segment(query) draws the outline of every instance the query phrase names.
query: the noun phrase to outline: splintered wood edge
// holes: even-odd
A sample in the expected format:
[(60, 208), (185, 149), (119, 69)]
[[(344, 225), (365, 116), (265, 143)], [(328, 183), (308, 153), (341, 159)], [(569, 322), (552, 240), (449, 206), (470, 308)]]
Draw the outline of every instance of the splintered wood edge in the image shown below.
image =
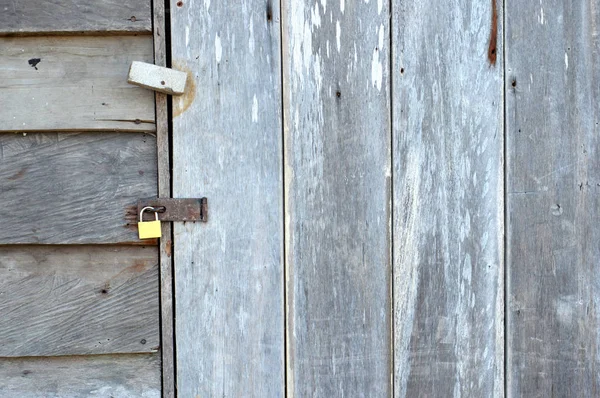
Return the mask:
[(180, 95), (184, 93), (186, 84), (187, 77), (187, 73), (160, 66), (137, 61), (133, 61), (129, 70), (128, 79), (128, 83), (166, 94), (176, 95)]

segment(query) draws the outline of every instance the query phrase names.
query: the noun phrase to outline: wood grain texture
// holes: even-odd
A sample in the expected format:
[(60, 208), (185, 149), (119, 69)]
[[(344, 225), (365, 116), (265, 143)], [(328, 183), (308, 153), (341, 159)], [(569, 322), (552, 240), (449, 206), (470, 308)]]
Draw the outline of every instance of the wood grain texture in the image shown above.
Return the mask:
[(242, 396), (279, 397), (284, 395), (284, 363), (282, 171), (280, 35), (278, 2), (239, 1), (234, 8), (227, 2), (184, 2), (180, 8), (172, 0), (171, 12), (173, 68), (189, 72), (188, 90), (183, 97), (173, 97), (173, 197), (209, 197), (211, 214), (208, 223), (175, 223), (174, 228), (175, 287), (176, 293), (177, 396), (185, 397)]
[(287, 309), (287, 387), (289, 396), (391, 396), (391, 391), (391, 203), (391, 150), (389, 9), (387, 2), (318, 2), (291, 0), (284, 2), (284, 76), (286, 253)]
[(0, 396), (5, 397), (32, 398), (70, 398), (93, 397), (130, 398), (134, 397), (153, 398), (160, 398), (160, 354), (138, 354), (132, 355), (71, 357), (0, 359)]
[(508, 176), (508, 222), (507, 395), (535, 397), (597, 397), (600, 390), (599, 320), (600, 314), (600, 228), (600, 152), (600, 85), (599, 40), (596, 29), (600, 24), (600, 11), (596, 2), (570, 2), (555, 0), (533, 3), (510, 0), (507, 4), (507, 34), (506, 39), (507, 71), (506, 92)]
[(155, 131), (153, 92), (127, 83), (128, 69), (132, 60), (153, 62), (152, 36), (80, 37), (34, 37), (0, 38), (0, 57), (2, 64), (0, 71), (0, 108), (3, 122), (0, 126), (0, 131), (30, 131), (51, 130), (55, 131), (90, 130)]
[(4, 246), (0, 253), (0, 357), (46, 356), (144, 352), (157, 351), (159, 344), (158, 261), (156, 247), (64, 246)]
[[(494, 23), (492, 3), (461, 0), (424, 2), (393, 0), (393, 77), (394, 269), (394, 397), (503, 396), (503, 298), (503, 211), (503, 63), (501, 42), (497, 44), (495, 60), (489, 58), (490, 26)], [(497, 37), (502, 37), (502, 7), (498, 6)]]
[(31, 34), (74, 33), (115, 32), (124, 33), (129, 32), (134, 33), (151, 31), (151, 15), (150, 0), (0, 0), (0, 35)]
[[(175, 350), (174, 333), (173, 290), (172, 223), (164, 221), (161, 225), (162, 237), (160, 241), (160, 295), (161, 317), (161, 343), (162, 365), (162, 398), (175, 398)], [(171, 178), (168, 100), (167, 94), (155, 93), (157, 144), (158, 184), (158, 196), (162, 198), (171, 198)], [(161, 0), (153, 0), (153, 24), (154, 60), (156, 65), (167, 67), (165, 12), (165, 2)]]
[(27, 134), (0, 134), (0, 201), (5, 209), (0, 216), (0, 244), (41, 243), (45, 244), (94, 243), (140, 243), (137, 233), (137, 199), (156, 196), (157, 188), (156, 138), (145, 133), (31, 133)]

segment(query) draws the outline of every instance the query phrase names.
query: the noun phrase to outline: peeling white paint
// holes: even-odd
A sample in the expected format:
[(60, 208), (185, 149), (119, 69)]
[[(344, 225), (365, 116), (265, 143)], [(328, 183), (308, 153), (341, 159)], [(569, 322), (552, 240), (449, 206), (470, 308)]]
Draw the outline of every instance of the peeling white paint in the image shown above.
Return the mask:
[(379, 30), (378, 47), (373, 50), (371, 70), (372, 85), (381, 91), (383, 76), (383, 66), (380, 60), (380, 51), (383, 46), (384, 32), (384, 27), (381, 23)]
[(252, 122), (257, 123), (258, 121), (258, 101), (256, 96), (255, 94), (253, 98), (252, 111)]
[(383, 7), (383, 0), (378, 0), (378, 14), (380, 15), (382, 11)]
[(569, 54), (565, 53), (565, 60), (564, 58), (565, 65), (565, 69), (568, 69), (569, 66), (568, 55)]
[(249, 37), (248, 41), (249, 53), (252, 55), (254, 55), (255, 44), (253, 28), (253, 19), (250, 20), (249, 33)]
[(326, 12), (327, 2), (327, 0), (321, 0), (321, 4), (323, 8), (323, 14), (327, 13)]
[(318, 3), (315, 3), (315, 6), (311, 13), (312, 14), (311, 17), (312, 25), (316, 27), (320, 27), (321, 25), (321, 17), (320, 15)]
[(206, 11), (208, 11), (211, 3), (211, 0), (204, 0), (204, 4)]
[(185, 44), (186, 48), (189, 47), (189, 26), (186, 26), (185, 29)]
[(340, 52), (341, 48), (341, 28), (339, 20), (337, 20), (336, 25), (336, 37), (337, 51)]
[(340, 0), (340, 10), (342, 14), (345, 12), (345, 0)]
[(216, 62), (219, 63), (221, 62), (222, 56), (222, 49), (221, 40), (218, 34), (216, 34), (215, 37), (215, 50)]

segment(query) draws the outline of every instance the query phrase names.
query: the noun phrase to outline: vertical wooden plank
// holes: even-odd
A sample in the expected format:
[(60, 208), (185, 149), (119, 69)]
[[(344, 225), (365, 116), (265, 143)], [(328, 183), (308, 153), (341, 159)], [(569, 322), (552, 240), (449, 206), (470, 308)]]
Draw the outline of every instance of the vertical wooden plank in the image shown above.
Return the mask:
[(600, 228), (600, 159), (599, 155), (600, 73), (598, 27), (600, 23), (600, 10), (596, 1), (575, 2), (554, 0), (540, 2), (524, 2), (509, 0), (507, 4), (507, 72), (506, 91), (507, 95), (508, 215), (508, 321), (507, 384), (508, 396), (558, 396), (597, 397), (600, 390), (599, 362), (600, 270)]
[(287, 306), (287, 387), (289, 396), (389, 396), (391, 392), (391, 246), (390, 211), (391, 185), (389, 35), (389, 7), (383, 2), (317, 2), (302, 0), (286, 0), (284, 10), (284, 83)]
[(178, 223), (173, 227), (176, 243), (174, 247), (176, 304), (177, 390), (180, 397), (244, 396), (275, 397), (284, 395), (283, 268), (283, 230), (281, 90), (279, 7), (277, 1), (190, 2), (171, 2), (172, 49), (173, 67), (189, 72), (188, 94), (174, 98), (173, 143), (173, 197), (208, 197), (210, 210), (208, 224)]
[[(175, 371), (174, 367), (175, 357), (173, 308), (172, 233), (172, 224), (164, 221), (161, 225), (160, 256), (160, 295), (161, 317), (161, 343), (162, 365), (162, 398), (175, 398)], [(162, 198), (171, 198), (171, 172), (170, 161), (169, 118), (167, 104), (167, 95), (157, 92), (155, 94), (157, 142), (158, 188), (158, 195)], [(153, 25), (154, 55), (155, 65), (167, 67), (165, 12), (165, 0), (152, 0), (153, 14)]]
[(431, 396), (502, 396), (503, 388), (503, 65), (501, 42), (502, 32), (502, 2), (458, 0), (409, 1), (393, 0), (393, 108), (394, 208), (394, 287), (395, 397)]

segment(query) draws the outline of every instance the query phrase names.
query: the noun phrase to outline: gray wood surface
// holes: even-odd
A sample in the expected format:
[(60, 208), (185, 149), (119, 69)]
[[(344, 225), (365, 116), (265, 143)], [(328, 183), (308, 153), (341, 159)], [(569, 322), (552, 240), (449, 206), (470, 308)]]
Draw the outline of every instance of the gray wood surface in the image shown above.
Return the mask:
[(390, 32), (388, 3), (380, 1), (316, 2), (300, 0), (284, 1), (284, 25), (285, 193), (287, 292), (287, 387), (289, 395), (299, 397), (390, 396), (391, 392), (391, 195)]
[(189, 72), (188, 91), (184, 96), (174, 98), (173, 143), (173, 197), (209, 197), (210, 211), (209, 223), (174, 223), (175, 288), (176, 296), (177, 388), (179, 397), (241, 396), (280, 397), (284, 395), (284, 363), (282, 171), (280, 33), (278, 2), (241, 1), (234, 7), (228, 2), (184, 2), (180, 8), (172, 0), (171, 13), (173, 67)]
[(502, 15), (500, 2), (494, 31), (493, 5), (492, 1), (474, 2), (463, 0), (407, 1), (393, 0), (393, 104), (394, 126), (393, 138), (394, 208), (394, 395), (398, 397), (503, 396), (503, 90), (502, 47), (490, 48), (490, 44), (502, 36)]
[(0, 257), (0, 357), (45, 356), (143, 352), (157, 351), (159, 344), (158, 260), (156, 247), (96, 246), (3, 246)]
[(150, 244), (154, 241), (139, 241), (137, 233), (137, 199), (157, 195), (157, 183), (156, 138), (146, 133), (36, 133), (20, 134), (0, 134), (0, 201), (4, 209), (0, 217), (0, 244), (42, 243), (46, 244), (93, 243), (123, 243)]
[(4, 397), (27, 398), (73, 398), (90, 397), (131, 398), (135, 397), (152, 398), (160, 398), (160, 354), (138, 354), (134, 355), (71, 357), (37, 358), (16, 358), (12, 359), (0, 358), (0, 396)]
[(32, 37), (0, 38), (0, 57), (2, 64), (0, 71), (0, 110), (2, 117), (0, 131), (87, 130), (154, 131), (154, 92), (127, 83), (128, 70), (132, 60), (152, 62), (153, 58), (152, 36), (76, 37), (51, 37)]
[(600, 24), (600, 10), (595, 2), (569, 2), (552, 0), (536, 3), (511, 0), (507, 2), (506, 72), (508, 235), (507, 382), (507, 396), (549, 397), (597, 397), (600, 391), (599, 350), (600, 333), (599, 329), (600, 255), (599, 247), (600, 189), (599, 125), (600, 105), (600, 65), (597, 60), (600, 47), (597, 28)]
[[(161, 324), (162, 381), (162, 398), (175, 398), (175, 356), (173, 298), (173, 290), (172, 223), (161, 222), (162, 236), (160, 243), (160, 290)], [(162, 198), (171, 198), (170, 138), (169, 133), (169, 119), (167, 103), (168, 99), (167, 94), (155, 93), (157, 144), (158, 184), (158, 196)], [(166, 47), (165, 4), (164, 0), (153, 0), (153, 24), (154, 56), (155, 64), (161, 66), (167, 66)]]
[(0, 0), (0, 35), (26, 34), (30, 33), (45, 34), (59, 33), (126, 32), (151, 32), (151, 13), (150, 0), (4, 0)]

